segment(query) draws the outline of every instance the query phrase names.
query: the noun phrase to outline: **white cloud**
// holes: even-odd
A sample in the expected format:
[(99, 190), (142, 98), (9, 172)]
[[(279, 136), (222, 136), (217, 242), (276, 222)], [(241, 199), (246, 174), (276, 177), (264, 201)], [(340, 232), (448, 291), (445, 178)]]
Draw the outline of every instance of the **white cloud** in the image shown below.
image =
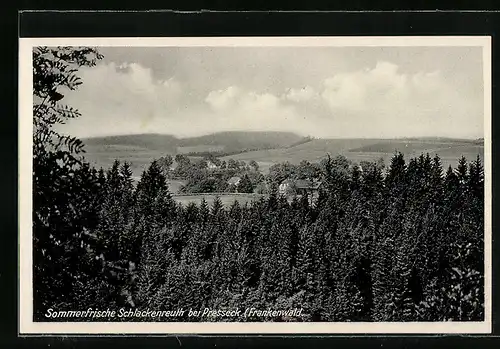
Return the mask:
[(312, 86), (306, 86), (304, 87), (299, 89), (295, 88), (291, 88), (284, 94), (283, 98), (290, 101), (298, 103), (309, 102), (318, 97), (319, 95)]
[(154, 132), (159, 119), (176, 114), (185, 92), (181, 84), (173, 79), (161, 80), (154, 79), (151, 69), (147, 68), (135, 63), (117, 65), (112, 62), (87, 69), (82, 69), (80, 73), (82, 77), (83, 83), (77, 91), (68, 91), (64, 102), (80, 110), (82, 117), (78, 120), (72, 120), (62, 129), (66, 132), (83, 137), (89, 135)]
[[(350, 120), (338, 120), (348, 134), (355, 134), (356, 130), (346, 124), (354, 118), (362, 120), (367, 133), (371, 136), (387, 137), (432, 135), (438, 133), (445, 135), (457, 135), (461, 132), (463, 136), (472, 129), (477, 133), (481, 133), (482, 124), (481, 119), (482, 112), (481, 101), (466, 98), (437, 71), (433, 72), (420, 72), (413, 74), (400, 73), (397, 65), (387, 62), (378, 62), (374, 68), (347, 73), (340, 73), (326, 79), (321, 94), (324, 101), (334, 116), (349, 115)], [(464, 131), (463, 124), (469, 124), (469, 129)]]
[(241, 93), (239, 88), (235, 86), (231, 86), (226, 89), (214, 91), (211, 91), (208, 95), (205, 100), (210, 106), (216, 110), (223, 110), (228, 108), (229, 106), (234, 104), (235, 100)]
[(368, 69), (347, 73), (340, 73), (329, 78), (325, 79), (322, 96), (326, 103), (334, 110), (338, 109), (352, 111), (366, 111), (373, 110), (373, 107), (383, 105), (388, 106), (388, 103), (397, 104), (408, 97), (407, 82), (407, 75), (398, 73), (398, 67), (392, 63), (384, 62), (380, 62), (372, 69)]
[(210, 108), (211, 113), (209, 117), (214, 128), (225, 130), (279, 130), (300, 132), (302, 122), (295, 108), (291, 105), (286, 104), (282, 99), (275, 95), (267, 92), (261, 93), (253, 91), (248, 91), (241, 88), (231, 86), (226, 89), (210, 92), (205, 100)]
[(452, 83), (440, 71), (402, 72), (398, 65), (380, 60), (374, 67), (339, 72), (316, 80), (316, 84), (305, 82), (292, 86), (284, 86), (273, 90), (264, 84), (260, 87), (217, 81), (208, 82), (216, 86), (202, 94), (193, 93), (197, 86), (207, 82), (198, 80), (180, 81), (174, 78), (158, 79), (149, 68), (137, 63), (102, 63), (95, 67), (81, 70), (83, 85), (76, 92), (68, 92), (63, 102), (79, 109), (83, 116), (78, 120), (72, 120), (63, 127), (63, 131), (79, 137), (116, 134), (155, 132), (186, 136), (229, 130), (276, 130), (289, 131), (321, 137), (390, 137), (435, 135), (452, 136), (467, 136), (471, 134), (482, 134), (482, 108), (481, 93), (467, 93), (467, 89)]

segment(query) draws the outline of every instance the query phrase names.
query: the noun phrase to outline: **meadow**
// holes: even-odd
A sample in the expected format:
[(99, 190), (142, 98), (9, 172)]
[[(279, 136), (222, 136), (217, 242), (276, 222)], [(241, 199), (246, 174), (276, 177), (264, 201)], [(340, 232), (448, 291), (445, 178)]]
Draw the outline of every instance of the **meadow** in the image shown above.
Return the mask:
[(418, 140), (411, 139), (407, 140), (395, 139), (391, 140), (369, 139), (316, 139), (294, 147), (247, 152), (234, 155), (223, 159), (233, 158), (237, 160), (249, 161), (254, 160), (259, 164), (261, 171), (265, 172), (275, 163), (289, 162), (293, 164), (298, 164), (303, 160), (316, 163), (329, 154), (334, 156), (339, 154), (358, 164), (362, 161), (377, 161), (381, 158), (387, 166), (391, 158), (396, 151), (404, 154), (406, 158), (414, 157), (426, 152), (432, 156), (436, 154), (440, 156), (445, 169), (450, 165), (454, 168), (457, 164), (457, 159), (463, 155), (467, 160), (472, 161), (479, 155), (482, 161), (484, 157), (484, 147), (482, 143), (478, 144), (469, 140), (436, 140), (432, 139)]

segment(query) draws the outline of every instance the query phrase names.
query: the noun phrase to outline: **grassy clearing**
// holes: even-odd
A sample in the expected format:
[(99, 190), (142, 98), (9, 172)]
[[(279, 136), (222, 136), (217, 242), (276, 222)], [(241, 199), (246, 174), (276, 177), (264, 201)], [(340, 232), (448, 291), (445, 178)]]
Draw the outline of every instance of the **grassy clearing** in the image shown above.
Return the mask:
[(178, 153), (185, 154), (185, 153), (214, 152), (220, 152), (224, 151), (224, 146), (204, 145), (199, 145), (197, 146), (182, 146), (177, 148)]
[(335, 157), (339, 153), (355, 163), (362, 161), (376, 161), (381, 158), (388, 164), (395, 151), (399, 151), (403, 153), (406, 159), (428, 152), (433, 157), (436, 153), (441, 157), (444, 167), (451, 165), (455, 167), (459, 158), (463, 155), (470, 161), (474, 160), (478, 154), (483, 160), (484, 145), (472, 144), (469, 140), (460, 141), (456, 140), (445, 141), (427, 140), (384, 140), (362, 139), (347, 139), (343, 140), (316, 140), (293, 147), (277, 149), (248, 152), (226, 157), (245, 161), (256, 160), (263, 172), (267, 172), (270, 166), (275, 163), (281, 163), (287, 161), (293, 164), (297, 164), (304, 160), (316, 162), (330, 154)]
[(454, 142), (443, 142), (421, 141), (401, 141), (395, 140), (393, 141), (383, 142), (372, 144), (355, 149), (349, 150), (352, 152), (366, 152), (391, 153), (397, 150), (402, 152), (413, 153), (417, 153), (426, 152), (430, 150), (435, 150), (460, 147), (461, 145)]

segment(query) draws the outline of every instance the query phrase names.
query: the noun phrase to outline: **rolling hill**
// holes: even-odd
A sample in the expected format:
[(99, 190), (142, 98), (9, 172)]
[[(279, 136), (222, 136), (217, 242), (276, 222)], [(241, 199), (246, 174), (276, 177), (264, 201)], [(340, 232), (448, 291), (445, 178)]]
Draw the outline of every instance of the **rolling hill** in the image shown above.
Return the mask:
[(315, 139), (299, 145), (286, 148), (246, 152), (226, 157), (245, 161), (256, 160), (265, 172), (272, 164), (287, 161), (296, 165), (303, 160), (313, 162), (318, 161), (329, 154), (333, 156), (340, 154), (355, 162), (377, 160), (382, 158), (387, 165), (394, 152), (399, 151), (403, 153), (407, 159), (427, 152), (432, 155), (437, 154), (441, 157), (444, 167), (455, 166), (459, 157), (463, 155), (469, 160), (474, 160), (478, 155), (483, 159), (484, 146), (481, 141), (435, 138), (414, 138), (410, 139)]
[(247, 149), (265, 149), (285, 147), (292, 145), (302, 140), (304, 137), (298, 135), (290, 132), (236, 132), (221, 132), (198, 137), (193, 137), (181, 139), (180, 138), (178, 146), (183, 147), (190, 147), (194, 146), (205, 145), (208, 147), (213, 147), (215, 146), (222, 147), (224, 152), (232, 152), (241, 151)]
[(395, 151), (403, 152), (406, 158), (417, 156), (423, 153), (438, 154), (441, 158), (444, 166), (455, 166), (459, 157), (463, 155), (469, 160), (474, 160), (478, 154), (483, 159), (484, 146), (482, 140), (454, 139), (433, 137), (425, 138), (377, 139), (314, 139), (287, 132), (222, 132), (198, 137), (180, 138), (171, 135), (143, 134), (89, 138), (83, 140), (86, 145), (86, 159), (97, 167), (109, 168), (115, 159), (131, 162), (135, 177), (139, 177), (143, 169), (154, 159), (169, 154), (187, 153), (191, 154), (211, 152), (226, 160), (230, 158), (247, 161), (256, 160), (265, 173), (272, 164), (286, 161), (297, 164), (302, 160), (317, 161), (329, 154), (333, 156), (340, 154), (355, 162), (377, 160), (382, 158), (387, 165)]
[(110, 146), (128, 150), (141, 149), (169, 151), (175, 151), (180, 140), (174, 136), (169, 135), (151, 134), (135, 134), (133, 135), (126, 135), (110, 136), (87, 138), (83, 139), (83, 141), (86, 145), (99, 149), (99, 147), (105, 148)]
[(306, 138), (290, 132), (221, 132), (203, 136), (184, 138), (178, 138), (172, 135), (150, 134), (141, 134), (97, 137), (83, 139), (86, 151), (85, 158), (96, 167), (109, 168), (115, 159), (131, 162), (134, 176), (139, 176), (143, 169), (147, 165), (154, 159), (168, 154), (173, 155), (180, 153), (198, 153), (207, 152), (235, 154), (254, 149), (286, 148), (302, 142)]

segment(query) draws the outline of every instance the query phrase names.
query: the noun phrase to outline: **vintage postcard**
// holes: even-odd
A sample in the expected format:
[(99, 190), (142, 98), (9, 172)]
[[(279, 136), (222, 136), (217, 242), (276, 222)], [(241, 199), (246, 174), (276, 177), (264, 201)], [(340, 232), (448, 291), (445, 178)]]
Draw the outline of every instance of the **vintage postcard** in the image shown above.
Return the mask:
[(20, 258), (19, 263), (20, 334), (286, 334), (491, 333), (491, 38), (485, 36), (401, 37), (55, 38), (20, 38), (19, 165)]

